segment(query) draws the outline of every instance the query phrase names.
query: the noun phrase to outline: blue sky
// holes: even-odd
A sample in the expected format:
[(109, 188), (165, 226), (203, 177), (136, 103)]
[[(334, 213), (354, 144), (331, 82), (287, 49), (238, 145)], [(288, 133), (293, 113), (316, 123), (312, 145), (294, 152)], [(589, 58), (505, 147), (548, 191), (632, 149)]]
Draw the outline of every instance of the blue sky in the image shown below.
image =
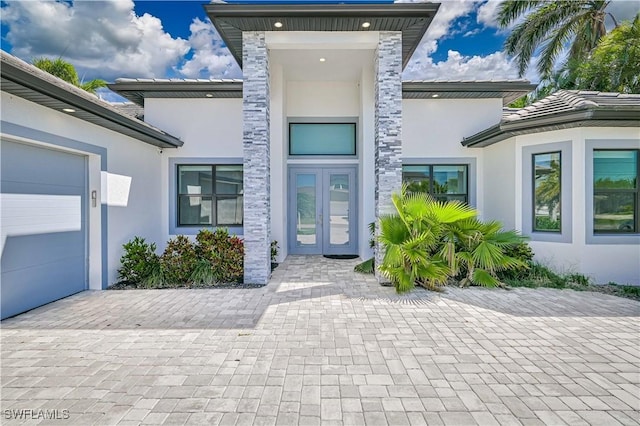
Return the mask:
[[(62, 57), (74, 64), (84, 79), (102, 78), (110, 82), (119, 77), (142, 78), (241, 78), (241, 72), (208, 19), (202, 5), (205, 1), (139, 1), (125, 0), (103, 1), (60, 1), (42, 0), (14, 1), (0, 1), (2, 9), (2, 49), (28, 61), (36, 57)], [(442, 0), (440, 10), (405, 71), (405, 79), (506, 79), (518, 77), (515, 66), (502, 50), (502, 45), (507, 33), (498, 29), (495, 20), (495, 13), (501, 0)], [(616, 0), (610, 7), (618, 19), (628, 19), (638, 11), (638, 1)], [(532, 67), (526, 78), (536, 82), (538, 77)]]

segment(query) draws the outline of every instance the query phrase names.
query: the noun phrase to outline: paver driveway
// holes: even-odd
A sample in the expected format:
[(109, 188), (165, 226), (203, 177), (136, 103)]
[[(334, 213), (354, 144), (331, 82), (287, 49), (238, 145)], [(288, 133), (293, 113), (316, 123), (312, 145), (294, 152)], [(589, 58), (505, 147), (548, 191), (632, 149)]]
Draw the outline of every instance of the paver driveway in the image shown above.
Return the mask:
[(446, 295), (417, 291), (407, 296), (397, 297), (390, 288), (381, 287), (370, 277), (351, 273), (354, 261), (332, 261), (321, 258), (291, 257), (275, 271), (271, 282), (266, 288), (242, 290), (174, 290), (86, 292), (2, 322), (2, 424), (17, 415), (69, 417), (56, 423), (79, 424), (304, 424), (454, 424), (592, 424), (597, 425), (638, 424), (640, 364), (639, 303), (606, 295), (553, 290), (520, 290), (448, 289)]

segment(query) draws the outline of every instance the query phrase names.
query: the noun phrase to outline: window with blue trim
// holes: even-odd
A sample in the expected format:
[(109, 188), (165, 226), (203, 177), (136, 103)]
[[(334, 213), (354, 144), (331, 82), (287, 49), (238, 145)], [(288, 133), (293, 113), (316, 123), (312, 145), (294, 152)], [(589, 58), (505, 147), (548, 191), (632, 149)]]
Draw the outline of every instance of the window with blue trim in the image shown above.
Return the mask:
[(208, 226), (242, 226), (243, 222), (243, 165), (211, 165), (179, 164), (177, 168), (177, 226), (197, 227)]
[(407, 186), (408, 192), (424, 192), (429, 194), (439, 201), (452, 201), (457, 200), (465, 203), (469, 203), (468, 178), (468, 164), (453, 164), (449, 165), (441, 164), (436, 165), (403, 165), (402, 174), (403, 181)]
[(600, 234), (631, 233), (639, 233), (639, 218), (640, 192), (638, 186), (640, 163), (639, 149), (623, 149), (609, 150), (597, 149), (593, 151), (594, 225), (594, 232)]

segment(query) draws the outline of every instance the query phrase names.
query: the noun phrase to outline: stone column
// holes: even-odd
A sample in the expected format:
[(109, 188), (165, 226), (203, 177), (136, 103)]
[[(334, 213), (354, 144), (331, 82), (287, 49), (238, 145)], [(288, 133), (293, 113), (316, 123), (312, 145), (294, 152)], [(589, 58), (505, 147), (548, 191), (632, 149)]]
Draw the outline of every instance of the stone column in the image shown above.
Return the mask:
[(269, 116), (270, 96), (269, 61), (264, 32), (243, 32), (243, 133), (244, 169), (244, 283), (267, 284), (271, 274), (270, 255), (271, 214), (270, 197), (270, 120)]
[[(379, 232), (379, 216), (395, 212), (391, 199), (392, 193), (400, 190), (402, 182), (402, 32), (381, 32), (375, 58), (375, 197), (376, 233)], [(376, 265), (380, 265), (384, 254), (376, 241), (375, 257)], [(376, 275), (381, 283), (388, 281), (376, 271)]]

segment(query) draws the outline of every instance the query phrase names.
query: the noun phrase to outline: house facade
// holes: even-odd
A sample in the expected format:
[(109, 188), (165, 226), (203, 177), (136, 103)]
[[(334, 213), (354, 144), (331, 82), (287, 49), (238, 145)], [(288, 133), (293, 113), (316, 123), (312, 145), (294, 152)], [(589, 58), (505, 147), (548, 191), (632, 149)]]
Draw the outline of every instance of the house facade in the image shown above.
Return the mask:
[[(205, 5), (208, 15), (243, 70), (243, 80), (167, 80), (121, 79), (109, 87), (134, 103), (117, 108), (86, 94), (2, 52), (2, 318), (84, 289), (103, 289), (115, 282), (122, 244), (137, 235), (161, 244), (174, 235), (195, 235), (201, 228), (222, 226), (243, 237), (245, 245), (245, 282), (267, 283), (270, 273), (270, 243), (279, 242), (279, 262), (290, 254), (371, 256), (368, 226), (381, 215), (392, 212), (391, 196), (404, 182), (444, 200), (462, 200), (477, 208), (484, 219), (498, 219), (529, 236), (538, 258), (559, 268), (587, 274), (597, 281), (640, 284), (637, 167), (640, 144), (639, 101), (637, 97), (609, 99), (605, 105), (569, 92), (564, 123), (553, 122), (554, 108), (503, 112), (504, 105), (534, 89), (528, 81), (402, 81), (402, 71), (437, 11), (438, 4), (407, 4), (379, 5)], [(593, 181), (594, 173), (604, 179), (611, 169), (600, 165), (625, 163), (622, 179), (635, 179), (636, 185), (614, 194)], [(536, 182), (549, 184), (560, 169), (560, 194), (545, 200), (536, 195)], [(571, 116), (589, 110), (609, 114), (605, 120)], [(43, 297), (27, 304), (17, 301), (38, 290)], [(50, 281), (75, 283), (56, 292)], [(52, 252), (69, 254), (42, 263)]]

